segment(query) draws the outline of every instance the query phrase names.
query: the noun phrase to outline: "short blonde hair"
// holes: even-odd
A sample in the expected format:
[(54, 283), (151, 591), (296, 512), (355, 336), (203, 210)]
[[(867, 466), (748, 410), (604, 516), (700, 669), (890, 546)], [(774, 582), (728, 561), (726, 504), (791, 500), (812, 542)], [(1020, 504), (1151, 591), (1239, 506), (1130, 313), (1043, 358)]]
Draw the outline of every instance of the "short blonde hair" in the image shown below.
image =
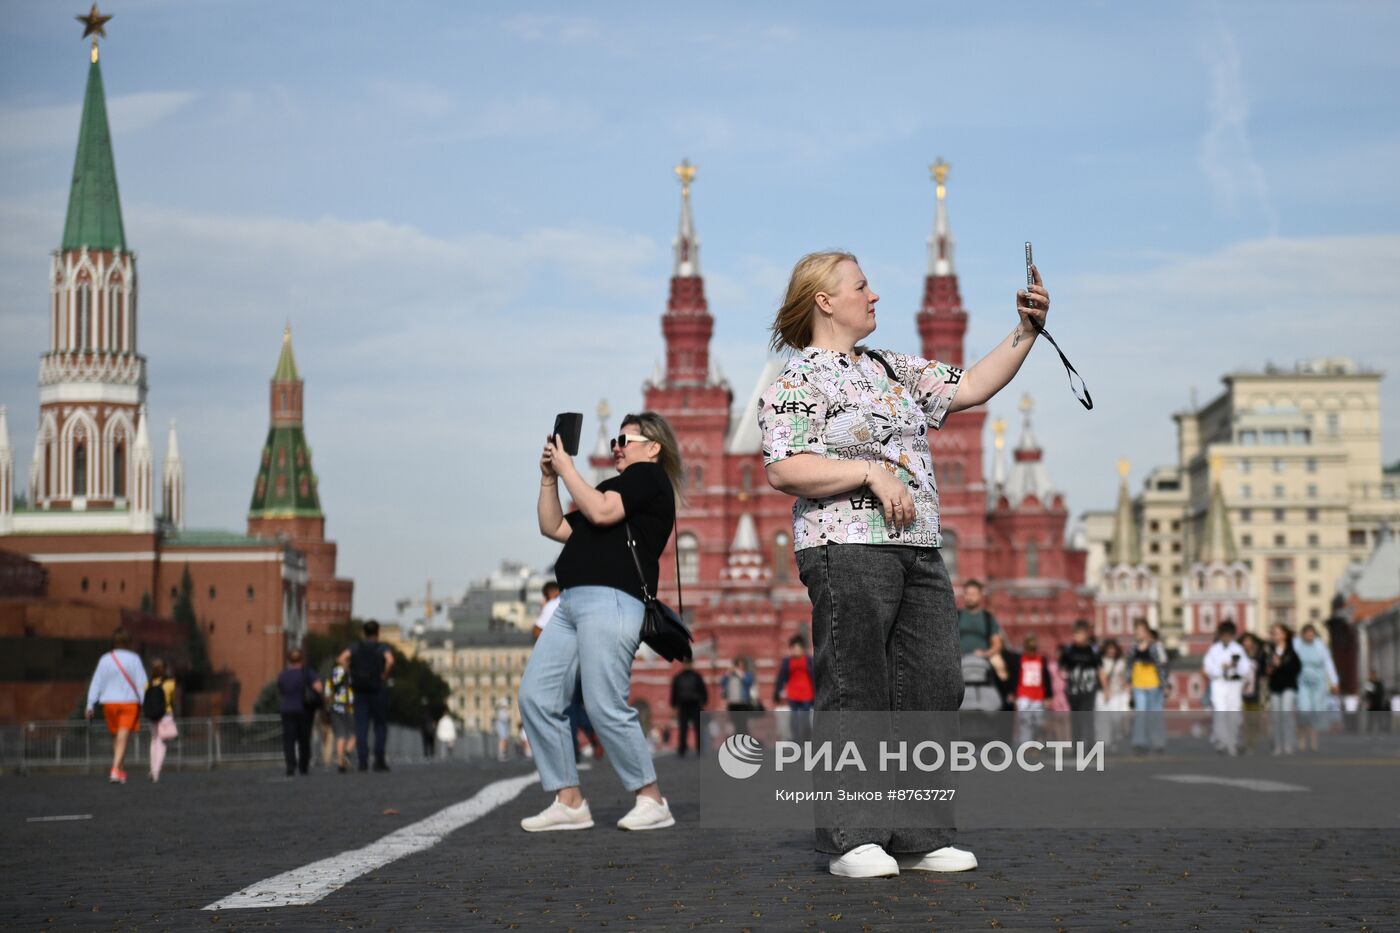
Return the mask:
[(816, 312), (815, 297), (817, 293), (833, 289), (836, 285), (836, 270), (843, 261), (859, 262), (852, 253), (841, 251), (820, 251), (807, 254), (798, 261), (792, 271), (784, 302), (777, 312), (771, 330), (770, 348), (776, 351), (786, 348), (801, 350), (811, 343), (813, 332), (813, 320)]

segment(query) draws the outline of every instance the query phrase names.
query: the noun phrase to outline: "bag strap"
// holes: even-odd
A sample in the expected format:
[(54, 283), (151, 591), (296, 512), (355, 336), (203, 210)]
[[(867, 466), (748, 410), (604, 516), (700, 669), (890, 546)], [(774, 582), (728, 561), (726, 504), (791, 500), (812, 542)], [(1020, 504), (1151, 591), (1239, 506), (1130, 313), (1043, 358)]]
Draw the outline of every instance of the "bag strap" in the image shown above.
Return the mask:
[[(650, 603), (654, 598), (649, 591), (644, 573), (641, 567), (634, 536), (630, 526), (630, 522), (624, 519), (624, 526), (627, 538), (627, 545), (637, 571), (645, 603)], [(683, 593), (681, 583), (679, 555), (679, 541), (677, 536), (675, 552), (678, 596), (678, 614), (683, 615)], [(668, 533), (668, 543), (671, 538)], [(677, 524), (673, 526), (673, 532)]]
[(1066, 370), (1072, 392), (1076, 398), (1086, 410), (1093, 410), (1093, 402), (1086, 384), (1082, 378), (1048, 330), (1038, 321), (1031, 319), (1031, 324), (1039, 334), (1044, 336), (1056, 350)]
[(127, 673), (120, 662), (115, 649), (111, 652), (111, 656), (119, 671), (133, 691), (136, 696), (136, 702), (140, 703), (144, 702), (144, 698), (140, 693), (131, 677)]
[(866, 350), (865, 354), (877, 361), (885, 370), (891, 383), (899, 383), (898, 378), (891, 364), (878, 351), (870, 350)]

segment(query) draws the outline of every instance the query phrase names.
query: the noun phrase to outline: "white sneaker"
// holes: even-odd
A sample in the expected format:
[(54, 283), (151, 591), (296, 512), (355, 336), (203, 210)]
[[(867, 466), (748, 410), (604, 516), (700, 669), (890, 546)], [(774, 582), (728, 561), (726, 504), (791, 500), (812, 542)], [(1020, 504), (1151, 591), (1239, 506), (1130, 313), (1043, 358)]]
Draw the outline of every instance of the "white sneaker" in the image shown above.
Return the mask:
[(974, 853), (949, 846), (918, 856), (900, 856), (897, 863), (901, 869), (946, 872), (957, 872), (971, 870), (979, 867)]
[(528, 832), (575, 830), (591, 828), (594, 824), (587, 802), (583, 802), (576, 808), (568, 807), (556, 799), (551, 805), (538, 814), (521, 820), (521, 827)]
[(639, 795), (632, 810), (618, 821), (617, 825), (620, 829), (635, 831), (658, 829), (673, 826), (675, 821), (664, 798), (659, 804), (649, 796)]
[(886, 877), (899, 875), (900, 864), (877, 844), (866, 844), (857, 847), (829, 861), (829, 870), (831, 874), (844, 877), (856, 878)]

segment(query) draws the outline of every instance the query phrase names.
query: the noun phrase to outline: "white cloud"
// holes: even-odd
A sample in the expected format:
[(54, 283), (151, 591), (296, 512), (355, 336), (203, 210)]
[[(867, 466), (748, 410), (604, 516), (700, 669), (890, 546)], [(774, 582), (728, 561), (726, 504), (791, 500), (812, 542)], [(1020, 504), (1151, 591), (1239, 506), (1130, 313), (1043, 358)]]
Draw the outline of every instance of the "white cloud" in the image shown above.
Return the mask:
[[(0, 108), (0, 152), (13, 152), (73, 146), (81, 119), (81, 103), (67, 105), (27, 108)], [(183, 108), (198, 96), (192, 91), (162, 91), (115, 96), (108, 98), (108, 117), (115, 136), (133, 135), (154, 126)]]
[(1249, 102), (1243, 76), (1242, 60), (1232, 33), (1221, 23), (1201, 41), (1201, 54), (1210, 71), (1209, 126), (1199, 140), (1197, 154), (1198, 165), (1211, 183), (1219, 205), (1230, 217), (1239, 214), (1243, 208), (1252, 206), (1262, 212), (1271, 233), (1277, 231), (1278, 219), (1263, 168), (1255, 157), (1248, 132)]

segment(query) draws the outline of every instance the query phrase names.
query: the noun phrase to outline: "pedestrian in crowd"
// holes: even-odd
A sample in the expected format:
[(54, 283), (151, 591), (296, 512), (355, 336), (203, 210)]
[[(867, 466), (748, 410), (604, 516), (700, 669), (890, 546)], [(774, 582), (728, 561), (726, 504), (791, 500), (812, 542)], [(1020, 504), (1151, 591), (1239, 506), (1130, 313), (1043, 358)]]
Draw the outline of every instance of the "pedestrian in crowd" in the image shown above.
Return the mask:
[(1134, 643), (1128, 658), (1133, 710), (1132, 745), (1135, 753), (1143, 754), (1150, 750), (1160, 752), (1165, 750), (1166, 732), (1163, 709), (1167, 679), (1167, 660), (1165, 651), (1153, 630), (1145, 620), (1138, 619), (1134, 627)]
[(1339, 678), (1329, 649), (1318, 636), (1317, 628), (1310, 623), (1302, 627), (1301, 634), (1293, 639), (1293, 648), (1300, 662), (1300, 671), (1298, 679), (1298, 701), (1300, 746), (1304, 749), (1318, 750), (1318, 733), (1327, 725), (1330, 708), (1329, 697), (1339, 694)]
[(1267, 652), (1261, 640), (1251, 632), (1243, 632), (1238, 641), (1251, 663), (1251, 672), (1244, 682), (1242, 695), (1243, 709), (1243, 730), (1242, 747), (1247, 751), (1253, 751), (1260, 743), (1264, 724), (1262, 712), (1267, 702), (1267, 679), (1266, 670)]
[(678, 757), (685, 758), (688, 748), (688, 734), (693, 730), (697, 758), (703, 754), (704, 746), (701, 739), (701, 712), (708, 704), (708, 689), (702, 676), (695, 670), (691, 659), (685, 659), (681, 669), (671, 681), (670, 704), (676, 712), (679, 736), (677, 751)]
[[(1016, 294), (1020, 319), (1014, 331), (970, 369), (860, 345), (875, 329), (877, 296), (853, 254), (822, 251), (799, 260), (772, 328), (772, 347), (797, 351), (762, 397), (758, 411), (768, 481), (779, 491), (796, 496), (793, 542), (801, 575), (813, 603), (817, 711), (956, 711), (962, 699), (958, 616), (951, 583), (942, 560), (937, 492), (928, 439), (951, 412), (986, 403), (1010, 381), (1026, 357), (1048, 310), (1049, 298), (1035, 271), (1035, 284)], [(953, 828), (836, 826), (817, 827), (817, 849), (833, 856), (828, 869), (845, 877), (895, 875), (902, 866), (922, 870), (965, 870), (977, 866), (973, 854), (951, 847)]]
[(498, 699), (494, 716), (493, 726), (497, 741), (497, 761), (507, 761), (510, 752), (511, 722), (509, 699), (502, 697)]
[(354, 697), (354, 711), (358, 765), (358, 771), (368, 771), (370, 754), (369, 737), (371, 723), (374, 731), (374, 771), (385, 772), (390, 770), (385, 756), (386, 750), (389, 700), (389, 679), (395, 662), (392, 650), (379, 641), (379, 624), (373, 620), (364, 622), (362, 639), (341, 652), (337, 662), (349, 670)]
[(548, 580), (542, 586), (543, 605), (532, 627), (532, 638), (537, 641), (557, 609), (561, 590), (556, 580)]
[(1253, 674), (1253, 663), (1237, 639), (1234, 621), (1224, 620), (1216, 626), (1216, 640), (1206, 653), (1202, 663), (1202, 670), (1209, 679), (1212, 714), (1212, 743), (1218, 751), (1232, 756), (1239, 755), (1240, 732), (1242, 721), (1244, 683)]
[(322, 699), (322, 705), (314, 717), (313, 738), (313, 745), (319, 747), (321, 766), (328, 769), (336, 765), (335, 736), (331, 710), (331, 691), (328, 679), (324, 684), (325, 693)]
[(284, 755), (287, 775), (308, 775), (311, 751), (311, 731), (314, 716), (318, 709), (322, 686), (315, 674), (305, 663), (302, 649), (293, 649), (288, 656), (288, 663), (277, 679), (280, 702)]
[(1048, 662), (1039, 652), (1037, 635), (1028, 635), (1024, 640), (1019, 665), (1019, 674), (1015, 693), (1017, 741), (1023, 744), (1036, 738), (1043, 726), (1044, 712), (1048, 702), (1054, 695)]
[(759, 709), (757, 704), (756, 679), (746, 658), (737, 657), (732, 660), (730, 668), (720, 679), (720, 691), (726, 704), (732, 730), (737, 733), (747, 731), (749, 718), (748, 714)]
[(439, 718), (428, 703), (426, 698), (422, 698), (423, 710), (419, 728), (424, 760), (431, 761), (436, 758), (436, 737)]
[(793, 740), (804, 743), (810, 737), (811, 725), (811, 713), (815, 698), (814, 667), (805, 639), (799, 635), (791, 637), (788, 643), (789, 653), (779, 664), (774, 691), (775, 706), (780, 702), (787, 702)]
[(330, 673), (328, 706), (331, 730), (333, 734), (336, 766), (339, 773), (346, 773), (349, 765), (349, 755), (355, 752), (356, 742), (355, 695), (349, 671), (346, 666), (337, 660)]
[[(557, 436), (549, 438), (540, 460), (542, 478), (537, 510), (540, 533), (564, 545), (554, 569), (562, 590), (559, 605), (530, 657), (520, 688), (521, 714), (538, 754), (534, 756), (543, 788), (556, 798), (543, 812), (521, 822), (527, 832), (592, 827), (592, 815), (579, 789), (577, 766), (569, 747), (566, 710), (580, 676), (590, 719), (613, 767), (627, 791), (635, 795), (633, 808), (616, 823), (625, 830), (652, 830), (674, 825), (674, 819), (660, 790), (638, 711), (628, 703), (632, 664), (639, 646), (646, 596), (659, 598), (659, 560), (674, 529), (683, 472), (679, 443), (666, 419), (652, 412), (625, 415), (611, 449), (618, 474), (593, 487), (582, 477)], [(559, 502), (558, 485), (562, 481), (577, 508), (565, 518)]]
[(1269, 692), (1268, 701), (1270, 713), (1273, 748), (1272, 755), (1291, 755), (1297, 750), (1297, 715), (1298, 680), (1302, 665), (1293, 647), (1293, 634), (1287, 625), (1276, 623), (1270, 628), (1271, 647), (1266, 655), (1266, 668)]
[(1020, 654), (1006, 646), (1006, 640), (1004, 634), (996, 633), (991, 636), (985, 658), (991, 669), (993, 681), (1001, 700), (1001, 710), (1006, 711), (1015, 711), (1015, 690), (1019, 672)]
[(1069, 707), (1073, 742), (1090, 742), (1093, 731), (1093, 714), (1100, 685), (1101, 658), (1091, 640), (1092, 630), (1087, 620), (1077, 620), (1073, 626), (1071, 642), (1060, 649), (1059, 666), (1065, 682), (1065, 692)]
[(1127, 715), (1130, 707), (1131, 689), (1128, 678), (1128, 670), (1121, 646), (1115, 639), (1107, 639), (1101, 647), (1101, 662), (1099, 672), (1099, 691), (1095, 699), (1095, 725), (1096, 739), (1113, 749), (1126, 735)]
[(114, 632), (112, 649), (100, 657), (90, 683), (86, 704), (86, 717), (91, 721), (96, 703), (102, 705), (105, 722), (113, 737), (113, 755), (109, 776), (109, 783), (126, 784), (127, 774), (123, 767), (130, 734), (139, 729), (141, 705), (147, 685), (147, 677), (140, 658), (131, 650), (131, 637), (123, 627)]
[(444, 711), (437, 723), (435, 731), (438, 745), (442, 752), (442, 758), (447, 759), (452, 759), (458, 732), (455, 721), (450, 712)]
[(1003, 633), (995, 617), (985, 606), (983, 583), (976, 579), (970, 579), (963, 584), (963, 606), (958, 612), (960, 650), (963, 657), (972, 654), (983, 658), (989, 650), (992, 637)]
[(168, 676), (164, 659), (153, 659), (150, 679), (143, 695), (143, 711), (151, 726), (151, 736), (149, 750), (149, 777), (152, 782), (159, 781), (167, 751), (167, 743), (178, 737), (178, 730), (173, 713), (176, 684), (173, 678)]

